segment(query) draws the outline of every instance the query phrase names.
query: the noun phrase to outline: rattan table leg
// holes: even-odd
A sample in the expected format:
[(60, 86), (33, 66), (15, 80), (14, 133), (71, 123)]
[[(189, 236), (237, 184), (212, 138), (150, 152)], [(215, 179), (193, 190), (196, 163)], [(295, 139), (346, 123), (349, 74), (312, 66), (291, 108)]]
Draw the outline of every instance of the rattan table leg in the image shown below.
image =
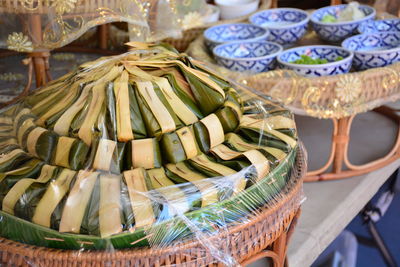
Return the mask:
[(337, 126), (338, 124), (337, 132), (333, 137), (333, 143), (335, 143), (336, 148), (333, 163), (333, 172), (335, 173), (339, 173), (342, 171), (343, 167), (344, 160), (346, 148), (348, 146), (349, 140), (349, 136), (348, 129), (350, 128), (353, 117), (352, 115), (351, 117), (347, 117), (343, 118), (337, 120)]
[(104, 25), (99, 25), (97, 29), (98, 38), (99, 48), (103, 50), (106, 50), (108, 46), (109, 27), (109, 25), (107, 24), (102, 24)]
[(290, 239), (296, 226), (301, 213), (301, 209), (299, 208), (294, 216), (291, 221), (288, 227), (274, 242), (270, 247), (266, 248), (260, 252), (246, 260), (241, 263), (242, 266), (245, 266), (263, 258), (271, 258), (274, 267), (284, 267), (286, 260), (287, 246)]

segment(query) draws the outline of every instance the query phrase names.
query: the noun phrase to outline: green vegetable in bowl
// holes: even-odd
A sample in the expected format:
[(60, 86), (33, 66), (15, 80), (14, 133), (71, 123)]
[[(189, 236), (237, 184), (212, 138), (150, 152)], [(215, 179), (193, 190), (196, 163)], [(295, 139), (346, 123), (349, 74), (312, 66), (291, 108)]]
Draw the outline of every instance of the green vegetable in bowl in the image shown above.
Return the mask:
[[(330, 62), (326, 59), (322, 59), (318, 58), (314, 59), (312, 57), (305, 55), (300, 55), (300, 58), (289, 63), (299, 64), (314, 65), (321, 64), (325, 64)], [(339, 56), (333, 61), (339, 61), (343, 59), (343, 57)]]
[(326, 15), (322, 18), (321, 22), (328, 23), (333, 23), (337, 21), (337, 18), (335, 16), (328, 14)]

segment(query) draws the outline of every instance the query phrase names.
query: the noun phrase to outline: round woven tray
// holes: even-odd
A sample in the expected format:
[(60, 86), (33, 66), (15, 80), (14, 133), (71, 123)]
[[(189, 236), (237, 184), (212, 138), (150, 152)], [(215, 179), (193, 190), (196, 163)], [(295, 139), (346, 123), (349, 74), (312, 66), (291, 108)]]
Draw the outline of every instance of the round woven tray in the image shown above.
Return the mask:
[(208, 239), (206, 243), (216, 246), (217, 250), (209, 250), (197, 239), (176, 243), (164, 248), (127, 249), (123, 250), (91, 251), (59, 250), (23, 244), (0, 237), (0, 265), (25, 266), (168, 266), (178, 264), (186, 266), (206, 266), (219, 263), (218, 259), (214, 257), (216, 252), (232, 256), (237, 262), (250, 261), (253, 256), (259, 258), (258, 254), (271, 245), (282, 235), (285, 246), (276, 246), (268, 254), (279, 266), (283, 263), (286, 249), (286, 234), (294, 217), (298, 212), (303, 195), (301, 178), (306, 169), (305, 156), (304, 151), (300, 148), (297, 153), (296, 162), (292, 170), (291, 179), (281, 193), (282, 197), (278, 203), (260, 209), (259, 213), (248, 218), (248, 222), (229, 227)]
[[(301, 76), (292, 71), (284, 70), (277, 70), (256, 74), (234, 72), (217, 65), (204, 44), (204, 39), (200, 35), (188, 48), (186, 52), (194, 58), (208, 63), (211, 68), (228, 77), (281, 101), (289, 109), (298, 114), (314, 117), (333, 120), (332, 140), (326, 140), (331, 144), (331, 152), (326, 163), (318, 169), (310, 171), (305, 177), (305, 181), (340, 179), (360, 175), (380, 168), (400, 158), (400, 127), (396, 141), (391, 150), (386, 156), (362, 165), (356, 165), (351, 163), (348, 157), (348, 149), (350, 141), (350, 131), (353, 119), (356, 115), (367, 111), (374, 110), (391, 119), (400, 126), (400, 118), (393, 109), (380, 106), (400, 99), (400, 62), (386, 67), (369, 69), (369, 70), (333, 76), (315, 77), (310, 78)], [(309, 32), (297, 45), (321, 44), (321, 42), (314, 32)], [(380, 18), (393, 17), (387, 14), (379, 14)]]

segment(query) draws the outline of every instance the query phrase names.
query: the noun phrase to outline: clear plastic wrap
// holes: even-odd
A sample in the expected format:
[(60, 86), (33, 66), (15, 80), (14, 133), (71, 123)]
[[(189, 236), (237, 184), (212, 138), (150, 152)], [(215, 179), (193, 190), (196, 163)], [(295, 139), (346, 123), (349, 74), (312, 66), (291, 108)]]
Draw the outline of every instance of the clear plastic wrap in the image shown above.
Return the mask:
[(182, 28), (179, 20), (182, 15), (181, 5), (180, 1), (174, 0), (109, 0), (105, 1), (99, 0), (1, 0), (0, 5), (1, 22), (0, 33), (0, 48), (23, 52), (44, 51), (62, 47), (75, 40), (91, 28), (95, 26), (113, 22), (123, 21), (128, 23), (132, 26), (130, 36), (138, 41), (147, 41), (151, 42), (169, 37), (175, 37), (180, 35)]
[[(209, 70), (205, 66), (168, 46), (133, 43), (134, 47), (131, 52), (118, 56), (101, 58), (81, 65), (79, 69), (60, 78), (35, 91), (20, 102), (2, 110), (0, 118), (0, 237), (0, 253), (4, 253), (1, 243), (14, 241), (41, 247), (66, 249), (50, 259), (45, 258), (55, 250), (40, 249), (36, 256), (23, 256), (28, 264), (40, 266), (41, 260), (53, 266), (68, 259), (80, 264), (101, 261), (101, 265), (118, 263), (123, 266), (144, 265), (175, 265), (188, 264), (203, 265), (220, 262), (228, 266), (237, 266), (253, 250), (262, 250), (288, 227), (302, 200), (301, 175), (305, 168), (304, 159), (298, 155), (300, 147), (292, 114), (268, 97), (261, 97), (244, 88), (230, 83)], [(15, 265), (15, 257), (0, 256)], [(132, 251), (126, 248), (138, 248)]]

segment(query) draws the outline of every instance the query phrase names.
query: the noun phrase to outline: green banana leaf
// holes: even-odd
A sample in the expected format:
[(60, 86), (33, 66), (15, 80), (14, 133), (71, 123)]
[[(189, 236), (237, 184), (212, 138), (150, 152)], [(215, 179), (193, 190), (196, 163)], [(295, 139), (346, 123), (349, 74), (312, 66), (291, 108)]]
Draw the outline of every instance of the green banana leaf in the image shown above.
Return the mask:
[[(148, 229), (137, 229), (133, 232), (123, 233), (106, 238), (77, 234), (60, 233), (55, 230), (40, 226), (0, 211), (0, 215), (3, 223), (0, 229), (0, 235), (6, 238), (34, 245), (63, 249), (105, 249), (111, 246), (115, 249), (149, 246), (149, 244), (156, 245), (162, 243), (167, 244), (179, 238), (180, 239), (193, 235), (187, 225), (178, 217), (155, 224)], [(272, 199), (286, 183), (290, 175), (290, 171), (295, 159), (297, 147), (289, 153), (286, 162), (278, 166), (273, 170), (263, 179), (258, 183), (250, 187), (244, 191), (230, 198), (218, 203), (186, 214), (187, 218), (195, 224), (203, 222), (204, 218), (210, 221), (216, 222), (222, 218), (224, 223), (228, 224), (241, 220), (251, 212), (264, 204), (268, 199)], [(158, 235), (157, 239), (150, 239), (156, 235)], [(204, 227), (204, 231), (209, 230)], [(274, 181), (270, 180), (275, 177)], [(168, 227), (168, 231), (164, 230)]]

